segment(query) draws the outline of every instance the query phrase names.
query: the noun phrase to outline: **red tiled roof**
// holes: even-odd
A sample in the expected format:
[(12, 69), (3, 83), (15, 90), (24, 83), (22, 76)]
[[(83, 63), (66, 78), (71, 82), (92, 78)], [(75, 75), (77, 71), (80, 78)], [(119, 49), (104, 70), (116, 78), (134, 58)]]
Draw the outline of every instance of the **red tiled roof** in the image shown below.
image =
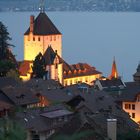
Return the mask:
[(28, 73), (30, 69), (30, 63), (31, 65), (32, 61), (23, 61), (20, 66), (19, 68), (19, 72), (21, 76), (27, 76), (27, 72)]
[(93, 67), (86, 63), (80, 63), (71, 65), (65, 67), (65, 64), (64, 66), (64, 70), (65, 74), (64, 72), (64, 78), (68, 78), (77, 77), (78, 75), (78, 77), (82, 76), (93, 75), (100, 74), (102, 73), (98, 71), (94, 68), (96, 67)]

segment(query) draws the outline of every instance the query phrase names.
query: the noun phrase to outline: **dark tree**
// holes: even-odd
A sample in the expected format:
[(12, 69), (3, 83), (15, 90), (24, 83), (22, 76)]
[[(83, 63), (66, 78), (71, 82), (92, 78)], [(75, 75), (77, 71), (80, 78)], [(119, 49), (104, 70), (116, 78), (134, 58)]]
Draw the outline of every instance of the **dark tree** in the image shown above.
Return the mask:
[(25, 129), (23, 128), (22, 127), (20, 124), (15, 121), (8, 118), (0, 118), (0, 140), (26, 140), (27, 138), (27, 133)]
[(10, 47), (13, 47), (13, 45), (9, 44), (9, 42), (11, 39), (9, 36), (9, 34), (6, 27), (4, 26), (2, 22), (0, 22), (0, 77), (6, 76), (7, 72), (8, 72), (12, 69), (16, 69), (17, 65), (17, 63), (15, 57), (12, 53)]
[(7, 59), (13, 59), (13, 55), (11, 54), (10, 47), (12, 46), (13, 48), (13, 45), (9, 44), (9, 42), (11, 39), (9, 35), (9, 31), (8, 33), (7, 29), (1, 21), (0, 23), (0, 60)]
[(46, 71), (45, 60), (42, 54), (40, 52), (36, 57), (34, 61), (33, 62), (33, 68), (32, 66), (33, 73), (33, 77), (36, 78), (43, 78), (44, 74), (45, 76)]

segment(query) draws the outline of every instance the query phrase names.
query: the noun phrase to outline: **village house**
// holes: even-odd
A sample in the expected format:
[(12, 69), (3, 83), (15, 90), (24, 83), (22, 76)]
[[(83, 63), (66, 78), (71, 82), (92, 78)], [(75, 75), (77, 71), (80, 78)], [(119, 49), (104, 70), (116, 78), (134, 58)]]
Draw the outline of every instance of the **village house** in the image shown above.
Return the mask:
[(140, 86), (138, 85), (136, 84), (138, 83), (133, 82), (130, 82), (126, 83), (126, 89), (120, 94), (119, 101), (121, 101), (122, 104), (121, 104), (124, 111), (126, 111), (135, 122), (140, 124), (140, 108), (139, 110), (140, 106)]
[[(37, 140), (44, 140), (48, 138), (50, 138), (57, 135), (58, 134), (65, 134), (70, 136), (76, 132), (79, 133), (84, 131), (82, 130), (90, 130), (96, 132), (89, 136), (93, 139), (96, 135), (97, 140), (104, 139), (108, 138), (107, 131), (107, 119), (111, 119), (113, 118), (117, 119), (117, 127), (116, 125), (117, 132), (116, 136), (117, 138), (117, 134), (123, 135), (123, 134), (127, 133), (132, 130), (137, 130), (138, 126), (134, 121), (130, 119), (130, 116), (126, 113), (115, 103), (115, 99), (107, 93), (103, 91), (97, 91), (95, 92), (93, 88), (89, 88), (88, 92), (83, 93), (83, 91), (78, 89), (79, 85), (73, 85), (69, 87), (69, 92), (71, 92), (71, 94), (66, 95), (71, 98), (70, 99), (65, 101), (65, 103), (63, 99), (62, 103), (58, 103), (54, 105), (53, 104), (45, 108), (28, 110), (24, 112), (17, 113), (17, 116), (18, 120), (21, 124), (23, 126), (28, 130), (28, 136), (29, 140), (36, 137)], [(59, 94), (59, 89), (55, 89), (54, 92), (58, 91), (58, 93), (53, 94), (53, 98), (57, 99), (57, 98)], [(60, 89), (62, 90), (66, 91), (65, 87), (64, 89)]]
[(0, 100), (4, 100), (2, 99), (5, 98), (5, 102), (7, 100), (8, 102), (16, 107), (17, 107), (30, 108), (37, 107), (39, 102), (39, 100), (33, 93), (30, 89), (23, 87), (12, 87), (11, 86), (3, 88), (1, 93), (1, 97), (2, 97), (4, 98), (0, 99)]
[(20, 112), (16, 114), (16, 120), (27, 130), (28, 134), (27, 140), (45, 140), (52, 136), (55, 132), (56, 134), (57, 129), (65, 123), (69, 121), (73, 116), (73, 112), (69, 111), (64, 105), (60, 104), (58, 105), (50, 106), (46, 108), (40, 109), (36, 109), (28, 110), (25, 112)]

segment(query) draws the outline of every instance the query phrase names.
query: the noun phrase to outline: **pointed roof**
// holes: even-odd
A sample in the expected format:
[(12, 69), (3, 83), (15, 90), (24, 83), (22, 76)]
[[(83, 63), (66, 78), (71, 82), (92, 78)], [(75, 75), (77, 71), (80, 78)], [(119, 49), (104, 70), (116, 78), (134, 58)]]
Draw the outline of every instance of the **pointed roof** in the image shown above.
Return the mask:
[(116, 78), (120, 77), (118, 75), (118, 73), (117, 68), (115, 60), (115, 57), (113, 61), (111, 74), (109, 78), (109, 79)]
[[(50, 35), (61, 34), (59, 31), (52, 22), (46, 14), (45, 12), (41, 12), (34, 21), (33, 34), (36, 35)], [(29, 35), (30, 31), (30, 26), (28, 29), (24, 34), (25, 35)]]
[(43, 56), (45, 60), (46, 65), (52, 65), (54, 62), (55, 56), (56, 58), (57, 53), (55, 52), (54, 51), (51, 46), (48, 46), (48, 47)]
[(140, 62), (137, 67), (136, 73), (133, 74), (133, 77), (134, 81), (140, 83)]

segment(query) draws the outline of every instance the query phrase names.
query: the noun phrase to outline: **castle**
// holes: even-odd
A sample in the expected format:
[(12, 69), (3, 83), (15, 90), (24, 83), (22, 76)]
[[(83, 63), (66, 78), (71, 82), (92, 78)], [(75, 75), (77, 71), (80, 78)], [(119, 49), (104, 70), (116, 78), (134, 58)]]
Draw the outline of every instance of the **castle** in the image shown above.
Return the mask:
[(32, 70), (33, 62), (38, 54), (41, 53), (45, 59), (46, 65), (46, 71), (48, 72), (47, 79), (53, 79), (58, 81), (65, 86), (68, 85), (75, 84), (79, 82), (84, 82), (91, 85), (95, 79), (100, 78), (102, 73), (96, 70), (96, 68), (91, 66), (90, 65), (85, 63), (81, 63), (70, 65), (62, 58), (62, 35), (61, 33), (52, 22), (46, 14), (44, 10), (42, 10), (36, 18), (32, 15), (30, 17), (30, 25), (26, 32), (24, 34), (24, 60), (21, 64), (19, 70), (20, 74), (20, 78), (24, 81), (26, 81), (30, 79), (32, 75)]

